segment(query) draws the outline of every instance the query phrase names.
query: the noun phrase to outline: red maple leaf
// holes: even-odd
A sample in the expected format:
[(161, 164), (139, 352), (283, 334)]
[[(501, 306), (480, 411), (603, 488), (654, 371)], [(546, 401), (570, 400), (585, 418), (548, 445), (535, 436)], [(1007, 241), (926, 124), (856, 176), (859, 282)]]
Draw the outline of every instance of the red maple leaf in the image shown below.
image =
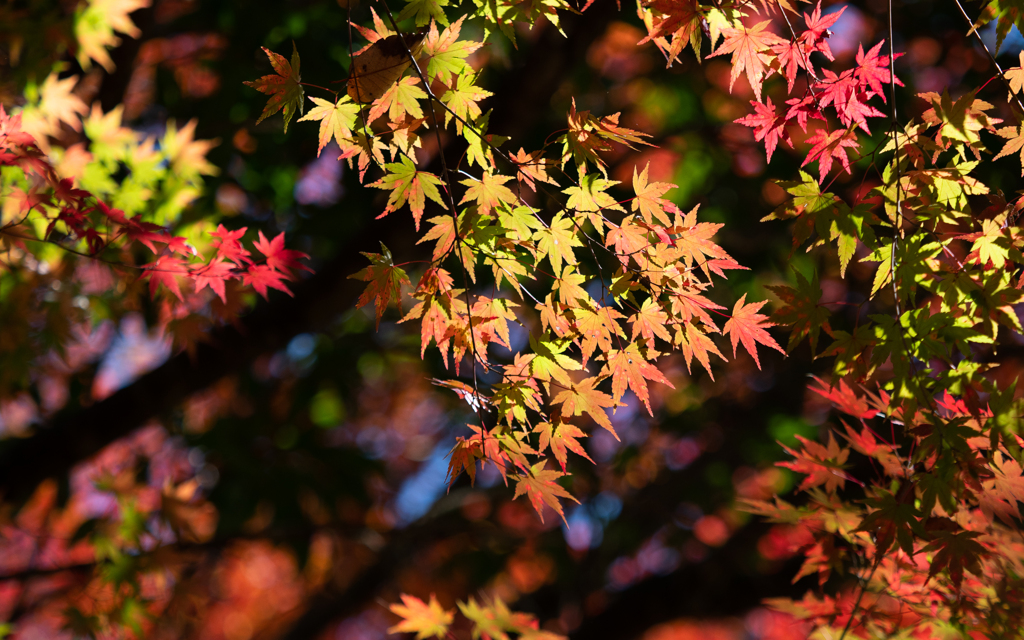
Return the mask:
[(265, 264), (255, 264), (250, 266), (246, 272), (242, 275), (243, 284), (247, 286), (252, 286), (262, 297), (267, 298), (268, 288), (280, 290), (291, 296), (294, 296), (284, 283), (285, 275), (281, 272), (275, 270)]
[(850, 161), (846, 153), (845, 148), (859, 148), (855, 132), (849, 129), (839, 129), (830, 133), (824, 129), (820, 129), (807, 140), (813, 145), (801, 166), (804, 166), (815, 160), (819, 160), (819, 182), (824, 182), (825, 177), (831, 169), (834, 161), (838, 160), (846, 171), (850, 174)]
[(193, 272), (193, 279), (194, 289), (197, 293), (207, 286), (226, 304), (226, 297), (225, 284), (228, 279), (234, 277), (233, 269), (235, 265), (225, 260), (221, 257), (217, 257), (208, 264)]
[(776, 109), (770, 97), (765, 104), (751, 100), (751, 104), (756, 112), (734, 121), (754, 129), (755, 140), (765, 142), (768, 163), (780, 140), (786, 141), (792, 148), (793, 144), (786, 128), (788, 118), (776, 113)]
[(149, 277), (149, 290), (151, 297), (155, 297), (158, 287), (162, 285), (174, 294), (178, 299), (184, 301), (177, 278), (188, 274), (186, 263), (179, 257), (167, 255), (161, 255), (155, 262), (144, 265), (144, 276)]
[(309, 255), (299, 251), (284, 248), (284, 232), (280, 233), (272, 240), (268, 242), (260, 230), (258, 239), (254, 244), (255, 248), (266, 257), (266, 264), (273, 269), (289, 275), (295, 271), (301, 269), (312, 272), (312, 270), (299, 262), (300, 259), (309, 259)]
[(730, 334), (735, 358), (738, 346), (742, 342), (743, 346), (754, 359), (759, 369), (761, 368), (756, 349), (757, 342), (774, 349), (785, 355), (785, 351), (780, 346), (765, 330), (766, 327), (775, 326), (775, 323), (767, 322), (768, 317), (757, 312), (768, 301), (763, 301), (744, 305), (746, 293), (737, 302), (734, 308), (732, 316), (725, 324), (723, 334)]
[[(890, 72), (890, 61), (889, 56), (879, 56), (880, 49), (885, 41), (882, 40), (865, 54), (860, 44), (856, 58), (857, 66), (854, 71), (855, 76), (860, 84), (868, 88), (875, 95), (880, 95), (885, 102), (886, 100), (884, 85), (892, 83), (892, 76)], [(895, 84), (903, 86), (902, 82), (896, 77)], [(903, 53), (896, 53), (895, 57), (901, 57)]]
[(211, 244), (217, 251), (218, 256), (239, 265), (243, 263), (251, 263), (249, 251), (244, 248), (240, 241), (248, 229), (245, 227), (235, 230), (228, 230), (220, 223), (216, 230), (210, 234), (216, 239)]
[(827, 14), (823, 17), (821, 11), (821, 0), (811, 14), (803, 14), (808, 29), (801, 35), (801, 40), (806, 43), (808, 53), (815, 51), (822, 52), (830, 61), (835, 59), (826, 39), (832, 35), (829, 29), (841, 16), (847, 7), (843, 6), (837, 11)]
[[(777, 59), (780, 73), (787, 79), (789, 93), (792, 93), (799, 68), (808, 68), (810, 61), (805, 46), (802, 41), (787, 40), (773, 45), (772, 50)], [(814, 76), (813, 66), (809, 71)]]

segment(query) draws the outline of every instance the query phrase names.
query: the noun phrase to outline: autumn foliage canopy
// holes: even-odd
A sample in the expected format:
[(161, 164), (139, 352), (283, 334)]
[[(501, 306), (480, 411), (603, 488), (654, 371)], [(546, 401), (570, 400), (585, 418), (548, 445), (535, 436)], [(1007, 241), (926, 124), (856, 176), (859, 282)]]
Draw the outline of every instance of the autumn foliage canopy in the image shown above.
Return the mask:
[[(328, 55), (300, 37), (274, 37), (239, 74), (238, 90), (261, 106), (231, 140), (237, 158), (220, 167), (207, 160), (218, 141), (198, 139), (197, 122), (128, 126), (155, 98), (144, 93), (162, 68), (199, 96), (203, 65), (140, 47), (126, 98), (111, 108), (82, 99), (118, 67), (109, 52), (142, 33), (128, 15), (150, 3), (90, 0), (79, 7), (57, 58), (32, 49), (19, 64), (9, 33), (0, 108), (0, 379), (1, 425), (13, 425), (12, 408), (29, 406), (35, 417), (8, 437), (42, 433), (76, 393), (100, 402), (130, 380), (80, 389), (103, 322), (144, 318), (168, 352), (196, 362), (233, 325), (242, 325), (317, 277), (316, 244), (291, 244), (290, 223), (272, 212), (240, 225), (246, 192), (226, 181), (209, 200), (206, 183), (225, 172), (251, 191), (259, 188), (241, 160), (265, 140), (299, 140), (336, 183), (342, 168), (371, 218), (357, 264), (339, 277), (372, 330), (411, 337), (400, 348), (418, 383), (392, 388), (396, 400), (367, 402), (347, 422), (333, 385), (320, 384), (301, 419), (338, 431), (330, 446), (369, 442), (380, 422), (369, 407), (387, 403), (390, 419), (428, 420), (402, 393), (445, 394), (460, 408), (451, 438), (440, 441), (447, 496), (484, 484), (509, 504), (530, 504), (524, 531), (567, 531), (617, 486), (621, 503), (677, 460), (685, 439), (636, 438), (631, 421), (655, 421), (695, 388), (742, 384), (796, 359), (805, 363), (807, 402), (832, 409), (816, 430), (779, 437), (771, 461), (739, 480), (730, 506), (678, 526), (706, 547), (722, 545), (750, 518), (768, 531), (757, 544), (763, 559), (784, 561), (798, 589), (763, 595), (778, 637), (1010, 638), (1024, 629), (1024, 584), (1022, 391), (1018, 391), (1024, 256), (1017, 169), (1024, 176), (1024, 61), (998, 56), (1024, 18), (1013, 2), (954, 3), (959, 46), (972, 48), (959, 85), (923, 82), (891, 26), (905, 6), (875, 7), (874, 40), (835, 42), (834, 31), (864, 8), (763, 0), (647, 0), (621, 8), (619, 38), (602, 36), (612, 63), (627, 67), (640, 51), (669, 71), (630, 71), (648, 84), (615, 85), (624, 112), (601, 111), (592, 96), (562, 95), (557, 127), (517, 136), (492, 123), (501, 86), (490, 67), (511, 66), (543, 32), (563, 34), (563, 21), (585, 20), (607, 2), (386, 0), (332, 7), (345, 43), (331, 53), (347, 70), (302, 62)], [(5, 543), (14, 548), (0, 596), (11, 634), (46, 627), (96, 637), (280, 637), (330, 578), (332, 557), (355, 573), (397, 525), (383, 506), (327, 505), (310, 490), (293, 500), (318, 528), (308, 543), (304, 585), (278, 618), (217, 608), (231, 596), (184, 597), (193, 576), (224, 575), (255, 547), (236, 547), (220, 565), (201, 550), (273, 531), (263, 500), (231, 526), (219, 521), (205, 461), (144, 487), (136, 468), (147, 458), (151, 476), (161, 448), (192, 437), (223, 454), (224, 483), (234, 445), (210, 425), (239, 406), (238, 378), (226, 378), (186, 402), (182, 426), (118, 441), (132, 462), (92, 462), (100, 471), (74, 480), (64, 499), (53, 482), (5, 497)], [(755, 202), (737, 202), (725, 217), (664, 168), (672, 142), (636, 104), (659, 102), (659, 83), (703, 70), (719, 90), (704, 105), (731, 139), (744, 178), (781, 166)], [(386, 590), (388, 631), (436, 639), (549, 640), (575, 631), (570, 608), (549, 620), (508, 608), (509, 590), (482, 590), (464, 576), (445, 588), (420, 579)], [(289, 398), (312, 347), (291, 341), (292, 374), (268, 356), (252, 370), (293, 382), (270, 400), (277, 449), (288, 452), (300, 438)], [(731, 233), (756, 245), (762, 227), (787, 239), (773, 267), (744, 265), (722, 238)], [(31, 581), (40, 570), (57, 576), (46, 599), (33, 594)], [(59, 539), (41, 565), (31, 536)], [(188, 45), (211, 58), (227, 44), (212, 38)], [(599, 452), (638, 446), (637, 464)], [(266, 547), (260, 561), (290, 562), (278, 547)], [(157, 0), (156, 16), (185, 10), (169, 0)], [(531, 541), (522, 562), (544, 567)], [(509, 568), (518, 595), (532, 590)], [(989, 75), (972, 86), (971, 65)], [(794, 478), (789, 496), (774, 479)]]

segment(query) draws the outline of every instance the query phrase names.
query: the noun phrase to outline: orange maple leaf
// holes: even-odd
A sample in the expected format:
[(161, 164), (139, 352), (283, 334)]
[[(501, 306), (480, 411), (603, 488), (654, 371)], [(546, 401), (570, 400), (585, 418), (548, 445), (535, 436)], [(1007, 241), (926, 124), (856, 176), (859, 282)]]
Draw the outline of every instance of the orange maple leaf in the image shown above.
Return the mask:
[(516, 499), (525, 494), (529, 497), (532, 505), (543, 522), (543, 509), (545, 504), (551, 507), (565, 520), (564, 514), (559, 498), (565, 498), (578, 503), (576, 499), (557, 483), (557, 479), (568, 474), (561, 472), (545, 470), (546, 461), (542, 461), (532, 467), (528, 473), (517, 477), (518, 481), (514, 497)]
[(648, 225), (657, 222), (666, 226), (671, 225), (671, 217), (664, 209), (675, 210), (675, 205), (661, 197), (670, 189), (678, 187), (674, 184), (658, 182), (648, 183), (649, 163), (639, 175), (634, 166), (633, 185), (636, 196), (632, 202), (631, 208), (634, 212), (639, 211)]
[(647, 380), (661, 382), (674, 389), (674, 385), (652, 364), (641, 354), (636, 343), (630, 343), (625, 349), (609, 351), (606, 364), (600, 375), (612, 375), (612, 394), (615, 401), (619, 401), (627, 388), (631, 389), (645, 405), (653, 417), (653, 411), (650, 404)]
[(595, 378), (588, 378), (570, 385), (571, 387), (561, 392), (553, 399), (552, 404), (562, 404), (561, 414), (563, 417), (578, 416), (585, 412), (593, 418), (595, 422), (610, 432), (618, 439), (617, 435), (605, 411), (606, 407), (614, 407), (618, 405), (609, 395), (600, 391), (595, 388), (599, 380)]
[(454, 618), (454, 611), (445, 610), (438, 602), (432, 593), (429, 604), (413, 596), (402, 593), (401, 597), (403, 604), (391, 604), (389, 608), (391, 612), (401, 617), (402, 621), (388, 629), (389, 634), (405, 632), (416, 633), (416, 640), (422, 640), (429, 637), (441, 637), (445, 636)]
[(763, 301), (744, 305), (746, 293), (736, 303), (731, 318), (725, 323), (723, 335), (728, 334), (731, 338), (735, 358), (738, 346), (742, 342), (743, 346), (754, 359), (759, 369), (761, 368), (755, 344), (759, 343), (776, 350), (785, 355), (785, 351), (780, 346), (765, 330), (766, 327), (776, 326), (775, 324), (767, 321), (768, 317), (762, 314), (757, 313), (767, 301)]
[(730, 92), (741, 71), (746, 71), (747, 78), (758, 102), (762, 101), (762, 84), (766, 71), (774, 56), (770, 52), (771, 46), (785, 42), (773, 33), (763, 29), (772, 22), (768, 19), (750, 28), (744, 26), (740, 29), (728, 28), (722, 30), (724, 40), (717, 50), (709, 57), (732, 53), (732, 70), (730, 78)]
[(542, 422), (533, 431), (540, 434), (538, 451), (542, 453), (550, 446), (552, 453), (560, 464), (564, 473), (566, 468), (567, 456), (567, 450), (575, 453), (594, 463), (577, 439), (587, 436), (584, 432), (574, 425), (567, 423), (554, 423)]
[(361, 307), (372, 302), (376, 305), (376, 321), (378, 329), (384, 311), (391, 300), (399, 301), (401, 284), (410, 284), (405, 271), (394, 264), (391, 253), (382, 243), (382, 254), (360, 252), (372, 262), (372, 265), (348, 277), (354, 279), (364, 280), (370, 283), (358, 300), (357, 307)]

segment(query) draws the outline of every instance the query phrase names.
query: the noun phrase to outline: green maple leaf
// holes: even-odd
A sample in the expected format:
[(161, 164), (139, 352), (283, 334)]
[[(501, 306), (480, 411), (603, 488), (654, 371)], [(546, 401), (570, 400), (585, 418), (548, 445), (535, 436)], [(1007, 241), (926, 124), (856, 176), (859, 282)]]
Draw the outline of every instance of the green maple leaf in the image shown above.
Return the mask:
[(533, 236), (534, 232), (543, 228), (543, 224), (536, 216), (531, 208), (524, 206), (514, 208), (502, 207), (497, 208), (499, 222), (502, 228), (507, 229), (509, 238), (518, 242), (528, 242)]
[(485, 133), (489, 122), (490, 110), (474, 122), (472, 128), (466, 127), (463, 132), (464, 138), (468, 145), (466, 154), (470, 165), (475, 164), (486, 170), (494, 165), (492, 147), (498, 147), (509, 139), (508, 137)]
[(563, 260), (567, 263), (572, 264), (578, 263), (571, 247), (584, 245), (575, 233), (575, 223), (572, 218), (566, 218), (559, 212), (549, 226), (538, 230), (534, 235), (533, 239), (537, 242), (538, 254), (538, 259), (547, 256), (555, 274), (561, 273)]
[(585, 214), (598, 231), (604, 231), (603, 215), (605, 211), (616, 211), (625, 212), (625, 210), (612, 196), (607, 193), (607, 189), (619, 183), (618, 181), (603, 179), (601, 173), (590, 173), (583, 177), (579, 186), (570, 187), (562, 192), (569, 196), (566, 208)]
[(386, 209), (380, 217), (397, 210), (407, 204), (413, 214), (417, 231), (424, 210), (426, 197), (445, 207), (445, 204), (440, 195), (437, 187), (441, 184), (441, 180), (433, 173), (418, 171), (413, 163), (407, 156), (403, 156), (400, 162), (384, 165), (389, 174), (368, 186), (391, 191)]
[(452, 119), (455, 119), (457, 132), (461, 135), (463, 130), (463, 122), (474, 122), (481, 117), (482, 110), (478, 103), (493, 94), (473, 84), (473, 77), (466, 74), (454, 77), (450, 88), (439, 98), (451, 111), (445, 112), (445, 126), (448, 126)]
[(547, 382), (553, 379), (559, 384), (566, 388), (572, 387), (572, 382), (568, 375), (566, 370), (580, 370), (582, 364), (563, 354), (572, 342), (568, 339), (552, 340), (546, 334), (539, 339), (530, 336), (530, 344), (534, 353), (530, 363), (530, 373), (539, 380)]
[(483, 45), (479, 42), (464, 40), (458, 40), (465, 17), (465, 15), (439, 34), (436, 25), (432, 25), (422, 45), (422, 55), (428, 58), (427, 67), (427, 75), (429, 80), (437, 79), (446, 84), (450, 83), (452, 76), (457, 76), (471, 69), (466, 62), (467, 57)]
[(448, 20), (442, 8), (448, 5), (448, 0), (409, 0), (406, 6), (396, 18), (399, 22), (412, 17), (415, 19), (415, 23), (417, 27), (425, 26), (433, 20), (447, 26)]
[(284, 132), (287, 132), (288, 126), (297, 111), (301, 114), (303, 109), (304, 91), (300, 81), (300, 59), (293, 42), (293, 53), (290, 63), (282, 56), (263, 47), (263, 50), (267, 55), (276, 74), (264, 76), (254, 81), (246, 81), (242, 83), (263, 93), (271, 96), (256, 123), (258, 124), (270, 116), (283, 109), (284, 123)]

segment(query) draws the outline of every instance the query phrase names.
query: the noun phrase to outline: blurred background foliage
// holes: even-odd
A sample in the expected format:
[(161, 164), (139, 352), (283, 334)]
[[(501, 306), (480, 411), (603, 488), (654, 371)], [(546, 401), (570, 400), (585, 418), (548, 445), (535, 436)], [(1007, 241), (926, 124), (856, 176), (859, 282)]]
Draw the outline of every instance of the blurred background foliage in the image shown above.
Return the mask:
[[(675, 388), (652, 387), (653, 420), (632, 399), (611, 418), (622, 441), (601, 430), (584, 443), (596, 465), (573, 461), (570, 488), (581, 504), (567, 510), (567, 526), (550, 513), (543, 523), (489, 471), (446, 488), (447, 452), (473, 416), (467, 404), (429, 381), (445, 373), (436, 351), (419, 360), (417, 334), (390, 312), (376, 332), (371, 309), (353, 309), (354, 295), (336, 284), (384, 239), (400, 263), (428, 256), (403, 216), (375, 220), (386, 195), (362, 188), (356, 174), (328, 148), (318, 159), (313, 124), (295, 122), (286, 136), (279, 117), (254, 125), (265, 97), (241, 84), (269, 68), (260, 46), (286, 52), (293, 40), (303, 57), (302, 78), (321, 85), (345, 80), (350, 49), (347, 18), (366, 25), (370, 14), (365, 3), (154, 0), (152, 6), (43, 0), (0, 3), (0, 103), (29, 114), (50, 73), (79, 78), (72, 93), (91, 109), (122, 109), (126, 127), (157, 140), (195, 120), (195, 139), (217, 141), (204, 155), (211, 168), (178, 225), (194, 224), (197, 239), (218, 223), (287, 233), (290, 247), (309, 253), (316, 275), (292, 299), (278, 292), (241, 321), (244, 358), (209, 350), (178, 356), (146, 308), (81, 319), (82, 331), (55, 338), (65, 354), (61, 376), (40, 376), (46, 354), (21, 354), (27, 377), (0, 390), (0, 453), (63, 419), (74, 439), (92, 437), (74, 421), (111, 397), (125, 412), (121, 437), (84, 461), (55, 442), (33, 465), (66, 459), (63, 472), (25, 492), (8, 491), (0, 516), (0, 615), (20, 638), (134, 634), (147, 637), (381, 639), (394, 620), (383, 605), (402, 592), (438, 597), (445, 606), (468, 595), (496, 597), (538, 616), (543, 628), (578, 639), (797, 638), (807, 631), (760, 605), (762, 598), (802, 593), (794, 558), (807, 533), (798, 527), (757, 522), (733, 507), (735, 499), (783, 495), (793, 487), (791, 472), (774, 466), (798, 435), (814, 437), (829, 424), (828, 401), (806, 391), (807, 376), (823, 369), (805, 344), (787, 358), (764, 353), (760, 372), (746, 356), (722, 365), (716, 381), (675, 357), (660, 360)], [(654, 46), (636, 47), (644, 32), (631, 7), (599, 0), (582, 15), (564, 17), (565, 37), (546, 22), (517, 36), (518, 49), (497, 35), (472, 58), (492, 96), (490, 131), (532, 150), (563, 125), (571, 100), (600, 116), (622, 111), (622, 125), (652, 133), (657, 149), (612, 151), (610, 178), (629, 183), (634, 167), (650, 163), (651, 178), (679, 185), (669, 196), (686, 211), (699, 203), (704, 220), (724, 223), (719, 243), (750, 271), (734, 272), (711, 296), (729, 308), (741, 294), (758, 301), (769, 295), (763, 285), (784, 282), (819, 265), (825, 300), (852, 304), (833, 257), (793, 253), (787, 223), (758, 221), (783, 200), (773, 180), (792, 178), (808, 145), (778, 151), (769, 167), (748, 128), (732, 122), (746, 113), (750, 90), (742, 83), (728, 93), (729, 65), (718, 59), (666, 67)], [(941, 3), (901, 1), (895, 19), (902, 117), (924, 110), (914, 93), (984, 85), (996, 72), (953, 8)], [(841, 63), (885, 35), (887, 4), (872, 0), (851, 5), (833, 29), (832, 49)], [(208, 381), (169, 391), (158, 410), (133, 406), (150, 400), (112, 394), (148, 371), (174, 365), (178, 374)], [(129, 12), (138, 32), (118, 35), (108, 63), (82, 54), (83, 41), (114, 45), (99, 27), (81, 37), (96, 12)], [(984, 183), (1011, 192), (1019, 180), (1011, 158), (979, 168)], [(246, 323), (260, 312), (302, 320), (245, 336)], [(70, 150), (76, 132), (64, 122), (53, 147)], [(840, 173), (833, 188), (844, 194), (867, 189)], [(1024, 41), (1014, 32), (999, 53), (1014, 59)], [(25, 310), (4, 299), (0, 322)], [(427, 138), (422, 152), (436, 158), (436, 144)], [(854, 278), (871, 277), (854, 263)]]

